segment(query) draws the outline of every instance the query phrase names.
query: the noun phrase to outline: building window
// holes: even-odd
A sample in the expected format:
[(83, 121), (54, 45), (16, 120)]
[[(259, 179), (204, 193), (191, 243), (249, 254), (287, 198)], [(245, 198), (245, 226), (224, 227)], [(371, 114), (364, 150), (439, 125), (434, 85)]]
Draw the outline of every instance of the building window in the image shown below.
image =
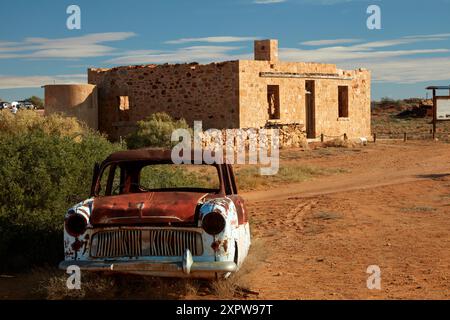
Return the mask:
[(349, 115), (349, 111), (348, 113), (349, 107), (349, 97), (348, 86), (338, 86), (338, 102), (339, 118), (347, 118)]
[(276, 120), (280, 119), (280, 103), (279, 90), (279, 86), (277, 85), (268, 85), (267, 88), (268, 111), (270, 121), (271, 120)]
[(130, 106), (129, 101), (129, 97), (127, 96), (119, 96), (118, 98), (119, 110), (123, 111), (128, 110), (129, 110)]

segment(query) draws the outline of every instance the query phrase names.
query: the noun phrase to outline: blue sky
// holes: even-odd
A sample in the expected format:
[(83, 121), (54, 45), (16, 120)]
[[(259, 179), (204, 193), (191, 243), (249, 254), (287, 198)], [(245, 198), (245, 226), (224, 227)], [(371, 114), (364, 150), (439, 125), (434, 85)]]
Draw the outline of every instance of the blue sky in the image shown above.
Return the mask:
[[(385, 96), (396, 98), (425, 96), (424, 87), (431, 84), (450, 85), (450, 0), (409, 1), (395, 0), (205, 0), (131, 0), (123, 1), (1, 0), (0, 7), (3, 19), (0, 25), (0, 98), (10, 101), (25, 98), (31, 95), (43, 96), (42, 84), (57, 83), (86, 82), (86, 68), (91, 67), (109, 67), (117, 65), (175, 62), (206, 62), (241, 59), (252, 59), (253, 39), (276, 38), (279, 42), (281, 60), (336, 63), (341, 68), (365, 67), (373, 72), (372, 99), (378, 99)], [(370, 30), (366, 27), (367, 7), (373, 3), (381, 7), (382, 30)], [(68, 30), (66, 26), (67, 14), (66, 9), (71, 3), (81, 7), (81, 30)]]

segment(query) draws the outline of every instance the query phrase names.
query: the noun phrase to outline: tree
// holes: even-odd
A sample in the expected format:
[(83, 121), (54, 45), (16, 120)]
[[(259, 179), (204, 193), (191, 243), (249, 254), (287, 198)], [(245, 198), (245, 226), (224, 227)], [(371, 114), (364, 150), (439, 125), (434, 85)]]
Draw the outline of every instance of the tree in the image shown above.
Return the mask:
[(175, 144), (171, 140), (171, 134), (176, 129), (190, 129), (187, 123), (184, 119), (176, 120), (166, 113), (162, 112), (153, 114), (143, 120), (137, 122), (137, 130), (126, 137), (127, 145), (129, 149), (135, 149), (147, 147), (162, 147), (169, 148)]
[(0, 110), (0, 191), (0, 271), (25, 269), (36, 265), (48, 263), (54, 265), (63, 258), (63, 232), (64, 214), (73, 205), (89, 196), (92, 176), (92, 169), (95, 163), (101, 161), (111, 153), (121, 149), (119, 145), (110, 143), (105, 137), (77, 123), (75, 119), (54, 115), (43, 117), (32, 111), (25, 110), (14, 115), (9, 111)]
[(25, 100), (26, 101), (30, 102), (38, 109), (44, 109), (44, 101), (40, 97), (34, 96), (32, 96)]

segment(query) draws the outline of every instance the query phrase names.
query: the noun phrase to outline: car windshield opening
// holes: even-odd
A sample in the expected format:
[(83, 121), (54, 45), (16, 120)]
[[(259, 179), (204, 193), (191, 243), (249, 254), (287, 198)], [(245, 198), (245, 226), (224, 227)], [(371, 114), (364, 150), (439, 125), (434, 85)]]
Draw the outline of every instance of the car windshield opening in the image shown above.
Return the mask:
[(99, 189), (99, 195), (115, 195), (131, 193), (138, 193), (152, 191), (203, 191), (216, 193), (220, 191), (220, 182), (218, 168), (212, 165), (205, 165), (183, 164), (177, 165), (172, 163), (166, 164), (144, 164), (128, 162), (127, 163), (115, 164), (110, 165), (104, 169), (100, 182)]

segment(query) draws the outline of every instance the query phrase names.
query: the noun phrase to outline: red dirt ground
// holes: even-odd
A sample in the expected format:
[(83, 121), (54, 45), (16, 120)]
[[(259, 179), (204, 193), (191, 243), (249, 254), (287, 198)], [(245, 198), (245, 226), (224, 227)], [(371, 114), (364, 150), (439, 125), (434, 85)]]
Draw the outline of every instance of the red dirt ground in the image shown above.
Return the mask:
[[(247, 200), (253, 237), (253, 244), (243, 278), (248, 288), (259, 293), (256, 298), (265, 299), (450, 299), (450, 145), (438, 142), (383, 143), (371, 144), (360, 149), (325, 149), (306, 152), (285, 149), (282, 153), (283, 161), (323, 167), (348, 168), (348, 173), (320, 177), (302, 183), (278, 186), (270, 190), (248, 192), (243, 195)], [(34, 297), (29, 288), (35, 285), (29, 275), (19, 275), (15, 278), (0, 278), (0, 297), (8, 298)], [(370, 290), (365, 286), (368, 275), (365, 271), (369, 265), (378, 265), (381, 269), (381, 290)], [(218, 298), (214, 295), (194, 294), (186, 297), (195, 299)]]

